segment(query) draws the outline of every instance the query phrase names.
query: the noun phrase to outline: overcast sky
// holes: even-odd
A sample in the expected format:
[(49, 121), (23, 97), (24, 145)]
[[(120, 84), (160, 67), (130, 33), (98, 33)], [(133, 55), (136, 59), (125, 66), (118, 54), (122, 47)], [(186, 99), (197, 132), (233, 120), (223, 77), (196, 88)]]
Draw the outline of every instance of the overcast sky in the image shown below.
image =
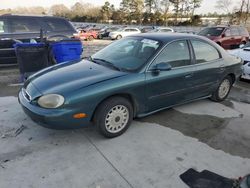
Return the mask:
[[(64, 4), (69, 7), (73, 5), (76, 2), (80, 0), (0, 0), (0, 9), (11, 8), (27, 6), (27, 7), (32, 6), (41, 6), (48, 7), (54, 4)], [(201, 13), (216, 12), (214, 11), (220, 12), (220, 10), (216, 9), (215, 9), (214, 5), (215, 7), (216, 0), (203, 0), (203, 2), (201, 8), (197, 10), (197, 13)], [(82, 0), (82, 2), (91, 3), (99, 6), (103, 5), (106, 0)], [(109, 2), (113, 4), (118, 8), (121, 1), (122, 0), (109, 0)], [(233, 0), (233, 2), (237, 1), (238, 0)]]

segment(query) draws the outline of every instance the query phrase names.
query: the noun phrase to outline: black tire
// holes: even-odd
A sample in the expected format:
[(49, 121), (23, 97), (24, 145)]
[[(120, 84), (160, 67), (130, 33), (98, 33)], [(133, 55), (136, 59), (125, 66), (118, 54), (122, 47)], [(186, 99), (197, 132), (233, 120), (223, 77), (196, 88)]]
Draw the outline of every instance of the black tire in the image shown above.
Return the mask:
[(94, 37), (92, 35), (88, 37), (88, 41), (93, 41), (94, 39)]
[[(216, 90), (212, 95), (211, 100), (215, 101), (216, 102), (220, 102), (226, 99), (228, 95), (229, 94), (233, 84), (232, 77), (230, 76), (226, 76), (220, 83), (217, 89)], [(226, 88), (223, 87), (223, 84), (226, 84), (227, 85), (227, 83), (229, 88), (228, 89), (226, 85)], [(223, 93), (224, 90), (224, 95), (220, 94), (220, 89)]]
[[(108, 99), (101, 103), (94, 115), (94, 123), (98, 129), (101, 134), (108, 138), (113, 138), (119, 136), (125, 132), (127, 130), (131, 123), (133, 119), (133, 108), (130, 102), (126, 99), (118, 96), (119, 97), (113, 97)], [(127, 112), (127, 116), (120, 116), (116, 114), (115, 115), (114, 108), (119, 110), (119, 106), (121, 111), (123, 106), (125, 112)], [(114, 124), (115, 123), (119, 124), (121, 121), (120, 129), (120, 131), (118, 125)], [(110, 121), (110, 125), (108, 125), (109, 118), (111, 119)], [(122, 123), (124, 119), (125, 123)], [(114, 129), (113, 131), (108, 129)]]
[(98, 35), (98, 39), (103, 39), (102, 35), (100, 35), (102, 34)]
[(115, 38), (118, 40), (122, 38), (122, 37), (123, 36), (119, 35)]

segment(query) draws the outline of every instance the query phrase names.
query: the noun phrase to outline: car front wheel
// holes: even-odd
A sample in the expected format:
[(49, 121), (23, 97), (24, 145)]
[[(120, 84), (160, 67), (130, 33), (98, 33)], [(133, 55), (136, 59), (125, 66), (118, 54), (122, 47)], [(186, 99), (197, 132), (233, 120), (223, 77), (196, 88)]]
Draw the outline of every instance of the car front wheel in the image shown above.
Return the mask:
[(122, 38), (122, 37), (123, 36), (119, 35), (115, 38), (118, 40)]
[(113, 97), (103, 102), (98, 108), (95, 114), (94, 118), (94, 122), (97, 127), (103, 136), (110, 138), (116, 137), (124, 133), (128, 128), (133, 118), (133, 108), (130, 102), (126, 99), (122, 97)]
[(232, 83), (232, 78), (229, 76), (228, 76), (224, 78), (221, 82), (219, 86), (215, 92), (213, 94), (211, 98), (213, 101), (220, 102), (226, 99), (231, 89), (233, 82)]

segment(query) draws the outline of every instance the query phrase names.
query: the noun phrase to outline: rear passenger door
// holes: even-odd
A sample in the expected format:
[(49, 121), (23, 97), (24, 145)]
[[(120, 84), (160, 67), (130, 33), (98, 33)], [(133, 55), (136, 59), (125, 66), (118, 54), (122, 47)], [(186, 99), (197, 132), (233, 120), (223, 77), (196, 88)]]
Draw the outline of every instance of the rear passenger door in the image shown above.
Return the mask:
[(193, 49), (195, 60), (195, 71), (193, 77), (193, 92), (194, 98), (198, 98), (207, 96), (211, 94), (217, 86), (221, 79), (221, 76), (224, 70), (224, 66), (219, 51), (212, 45), (204, 41), (203, 41), (197, 39), (193, 40), (190, 40)]

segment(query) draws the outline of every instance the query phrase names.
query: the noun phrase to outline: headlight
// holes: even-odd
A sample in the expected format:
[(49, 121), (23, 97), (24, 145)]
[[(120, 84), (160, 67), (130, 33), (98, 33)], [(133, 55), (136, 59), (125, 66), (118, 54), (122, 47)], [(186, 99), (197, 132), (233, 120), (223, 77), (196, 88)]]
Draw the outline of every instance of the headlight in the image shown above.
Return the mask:
[(49, 94), (42, 96), (38, 99), (38, 103), (41, 107), (46, 108), (57, 108), (61, 106), (62, 104), (63, 106), (64, 101), (64, 97), (60, 95), (56, 94)]

